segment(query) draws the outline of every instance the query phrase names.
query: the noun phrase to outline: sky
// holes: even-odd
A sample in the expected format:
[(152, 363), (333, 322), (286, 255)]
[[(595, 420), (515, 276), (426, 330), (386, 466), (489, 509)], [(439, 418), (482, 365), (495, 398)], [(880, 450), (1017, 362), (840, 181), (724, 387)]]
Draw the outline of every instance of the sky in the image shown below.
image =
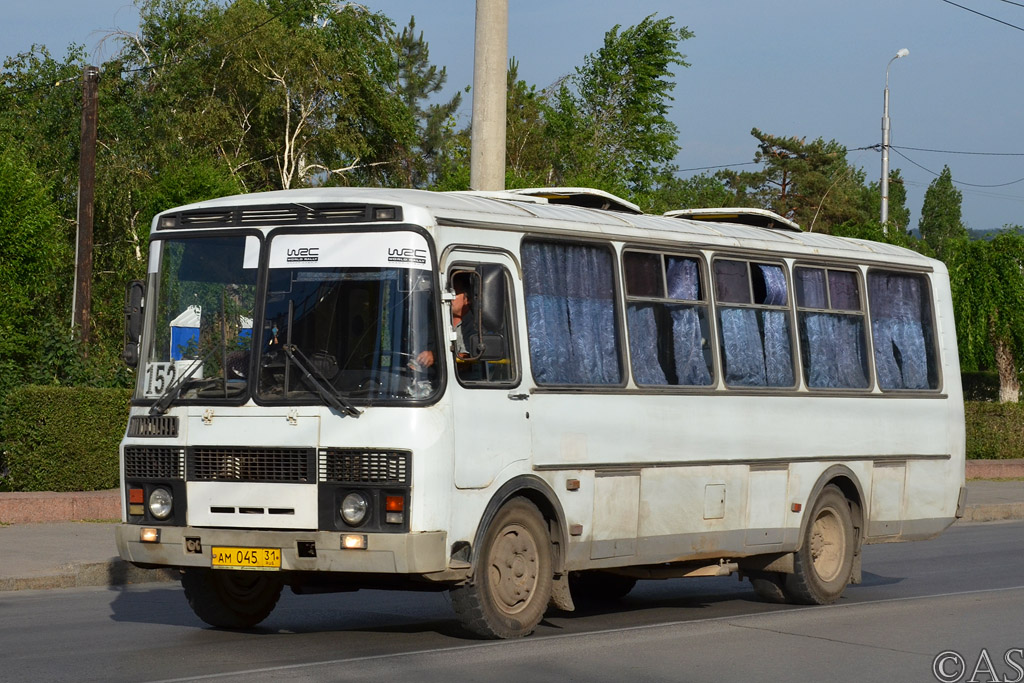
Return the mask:
[[(835, 140), (848, 148), (848, 162), (864, 169), (870, 181), (880, 178), (881, 152), (854, 149), (880, 144), (886, 65), (901, 47), (911, 53), (889, 65), (891, 140), (890, 168), (899, 169), (907, 182), (911, 227), (916, 227), (926, 187), (947, 164), (963, 195), (963, 220), (969, 229), (986, 230), (1024, 223), (1024, 86), (1024, 2), (981, 0), (950, 0), (789, 0), (777, 3), (754, 0), (600, 2), (596, 0), (509, 0), (509, 56), (518, 60), (520, 77), (542, 89), (575, 70), (614, 25), (634, 25), (650, 14), (672, 18), (695, 34), (680, 46), (690, 67), (677, 69), (670, 118), (679, 127), (681, 152), (675, 160), (685, 178), (715, 165), (750, 170), (757, 143), (749, 132), (755, 127), (774, 135)], [(103, 40), (113, 28), (134, 32), (139, 13), (128, 0), (12, 0), (0, 25), (0, 55), (10, 56), (42, 43), (56, 56), (64, 55), (70, 43), (83, 44), (95, 64), (111, 56), (117, 45)], [(445, 97), (472, 83), (475, 3), (471, 0), (360, 0), (392, 18), (400, 28), (413, 16), (429, 45), (432, 62), (449, 70)], [(468, 105), (459, 115), (468, 123)]]

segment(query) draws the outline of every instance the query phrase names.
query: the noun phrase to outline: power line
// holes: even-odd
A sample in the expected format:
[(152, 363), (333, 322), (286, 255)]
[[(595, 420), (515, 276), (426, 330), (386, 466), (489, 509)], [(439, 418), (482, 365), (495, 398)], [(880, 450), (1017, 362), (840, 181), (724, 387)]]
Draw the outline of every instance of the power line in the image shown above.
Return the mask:
[(694, 171), (711, 170), (730, 168), (740, 166), (756, 165), (761, 162), (742, 162), (740, 163), (719, 165), (713, 166), (697, 167), (682, 169), (678, 169), (675, 173), (681, 173)]
[(1019, 26), (1002, 20), (956, 3), (949, 0), (941, 0), (941, 1), (964, 10), (996, 22), (1021, 31), (1024, 31), (1024, 27)]
[[(1024, 157), (1024, 152), (1020, 153), (1012, 152), (987, 152), (967, 151), (947, 150), (890, 145), (890, 149), (900, 149), (925, 152), (950, 154), (985, 156), (999, 156)], [(879, 147), (875, 146), (876, 150)]]
[[(996, 188), (1010, 186), (1024, 181), (1024, 177), (1016, 180), (1004, 183), (994, 184), (976, 184), (953, 180), (955, 184), (971, 187), (982, 188)], [(889, 147), (899, 155), (912, 164), (925, 171), (937, 177), (940, 175), (940, 174), (920, 164), (895, 148)]]

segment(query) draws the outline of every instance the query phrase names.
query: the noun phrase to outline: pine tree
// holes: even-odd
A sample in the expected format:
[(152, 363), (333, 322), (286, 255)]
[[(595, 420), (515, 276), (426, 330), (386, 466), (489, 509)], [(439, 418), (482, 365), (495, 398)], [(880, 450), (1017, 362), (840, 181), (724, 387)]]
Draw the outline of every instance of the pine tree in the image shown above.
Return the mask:
[(919, 225), (919, 229), (923, 240), (941, 259), (949, 240), (967, 236), (967, 231), (961, 220), (961, 210), (962, 194), (953, 184), (951, 172), (948, 166), (944, 166), (943, 170), (936, 179), (931, 182), (925, 194)]

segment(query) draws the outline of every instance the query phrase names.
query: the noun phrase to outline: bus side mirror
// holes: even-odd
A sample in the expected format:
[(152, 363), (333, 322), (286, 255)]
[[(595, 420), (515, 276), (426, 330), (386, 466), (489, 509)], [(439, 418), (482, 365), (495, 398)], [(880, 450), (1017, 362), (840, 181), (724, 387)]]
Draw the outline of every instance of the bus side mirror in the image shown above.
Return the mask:
[(507, 298), (505, 271), (499, 264), (481, 264), (476, 268), (479, 279), (480, 325), (479, 329), (482, 334), (471, 335), (469, 348), (481, 361), (497, 361), (508, 357), (506, 338), (508, 331), (504, 329), (506, 316)]
[(496, 264), (482, 264), (477, 268), (480, 279), (480, 303), (482, 330), (490, 332), (504, 332), (505, 312), (507, 305), (506, 280), (503, 267)]
[(128, 283), (126, 289), (124, 349), (121, 357), (129, 367), (137, 367), (139, 360), (139, 343), (141, 336), (143, 317), (142, 313), (145, 290), (143, 282), (136, 280)]

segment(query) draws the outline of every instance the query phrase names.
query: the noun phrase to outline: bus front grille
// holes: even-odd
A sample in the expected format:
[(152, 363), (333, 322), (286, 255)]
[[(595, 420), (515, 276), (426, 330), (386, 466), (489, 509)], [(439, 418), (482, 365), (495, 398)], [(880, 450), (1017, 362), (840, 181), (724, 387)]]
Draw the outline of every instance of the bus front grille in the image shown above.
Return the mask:
[(314, 470), (313, 460), (315, 453), (314, 449), (292, 448), (203, 447), (193, 447), (188, 450), (188, 477), (190, 481), (218, 481), (296, 483), (312, 483), (311, 474)]
[(174, 416), (131, 416), (129, 423), (127, 437), (145, 437), (174, 438), (178, 436), (178, 418)]
[(331, 448), (321, 450), (319, 456), (319, 478), (321, 482), (364, 484), (375, 484), (393, 486), (407, 486), (410, 482), (410, 453), (406, 451), (372, 451), (361, 449), (346, 449)]
[(150, 447), (128, 446), (124, 451), (125, 478), (130, 479), (182, 479), (184, 474), (184, 467), (185, 453), (184, 449), (172, 447)]

